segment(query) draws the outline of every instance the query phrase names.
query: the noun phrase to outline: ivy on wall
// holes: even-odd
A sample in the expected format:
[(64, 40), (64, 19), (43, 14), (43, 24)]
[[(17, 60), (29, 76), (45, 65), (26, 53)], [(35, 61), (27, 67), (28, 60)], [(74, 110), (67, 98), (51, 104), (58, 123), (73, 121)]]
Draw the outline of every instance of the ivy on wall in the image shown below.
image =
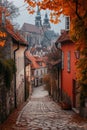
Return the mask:
[(16, 71), (16, 67), (13, 59), (8, 59), (8, 60), (0, 58), (0, 75), (3, 75), (4, 76), (4, 80), (6, 85), (6, 89), (7, 87), (9, 89), (11, 85), (11, 82), (13, 78), (13, 75)]

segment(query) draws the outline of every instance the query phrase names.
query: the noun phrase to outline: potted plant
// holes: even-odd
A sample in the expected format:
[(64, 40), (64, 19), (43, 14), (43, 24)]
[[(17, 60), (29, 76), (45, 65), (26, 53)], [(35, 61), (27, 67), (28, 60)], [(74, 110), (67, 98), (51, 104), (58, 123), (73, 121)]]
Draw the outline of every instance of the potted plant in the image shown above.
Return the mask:
[(62, 101), (61, 104), (61, 108), (64, 110), (71, 110), (71, 104), (68, 103), (64, 101)]
[(69, 96), (66, 94), (65, 93), (63, 99), (60, 103), (60, 105), (63, 110), (71, 110), (72, 109), (71, 105), (71, 101)]

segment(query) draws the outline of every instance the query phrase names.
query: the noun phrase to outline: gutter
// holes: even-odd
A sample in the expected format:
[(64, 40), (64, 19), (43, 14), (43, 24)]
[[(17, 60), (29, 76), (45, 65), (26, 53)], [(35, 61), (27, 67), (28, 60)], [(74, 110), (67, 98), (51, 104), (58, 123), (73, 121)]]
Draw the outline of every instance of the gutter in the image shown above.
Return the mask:
[[(15, 71), (14, 80), (14, 103), (16, 109), (17, 107), (17, 99), (16, 86), (16, 73)], [(18, 45), (16, 49), (14, 51), (14, 62), (16, 66), (16, 53), (19, 49), (19, 42)]]
[(24, 52), (24, 83), (25, 87), (24, 85), (25, 91), (25, 98), (24, 98), (26, 102), (27, 98), (26, 91), (26, 58), (25, 54), (28, 49), (28, 44), (27, 47)]

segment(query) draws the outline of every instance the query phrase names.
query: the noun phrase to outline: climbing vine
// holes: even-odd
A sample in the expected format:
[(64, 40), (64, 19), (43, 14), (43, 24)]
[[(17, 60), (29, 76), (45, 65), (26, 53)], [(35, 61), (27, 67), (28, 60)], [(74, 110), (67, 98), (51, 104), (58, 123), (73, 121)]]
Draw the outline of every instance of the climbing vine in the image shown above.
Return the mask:
[(11, 82), (13, 78), (13, 75), (16, 71), (16, 67), (14, 63), (13, 59), (8, 59), (10, 60), (1, 59), (0, 57), (0, 75), (3, 75), (4, 76), (4, 80), (6, 85), (6, 89), (7, 87), (9, 89), (11, 85)]

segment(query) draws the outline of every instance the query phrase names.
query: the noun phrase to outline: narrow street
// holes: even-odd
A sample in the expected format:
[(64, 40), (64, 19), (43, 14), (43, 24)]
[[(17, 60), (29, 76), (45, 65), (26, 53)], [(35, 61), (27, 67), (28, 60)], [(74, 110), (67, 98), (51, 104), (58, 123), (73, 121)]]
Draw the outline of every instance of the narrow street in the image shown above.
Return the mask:
[(36, 88), (35, 88), (32, 97), (31, 95), (31, 100), (27, 103), (20, 113), (17, 119), (16, 123), (13, 127), (12, 130), (87, 130), (86, 124), (87, 123), (83, 121), (79, 122), (75, 121), (74, 120), (75, 113), (72, 111), (67, 111), (61, 110), (60, 106), (49, 98), (47, 91), (45, 91), (43, 87), (38, 87)]

